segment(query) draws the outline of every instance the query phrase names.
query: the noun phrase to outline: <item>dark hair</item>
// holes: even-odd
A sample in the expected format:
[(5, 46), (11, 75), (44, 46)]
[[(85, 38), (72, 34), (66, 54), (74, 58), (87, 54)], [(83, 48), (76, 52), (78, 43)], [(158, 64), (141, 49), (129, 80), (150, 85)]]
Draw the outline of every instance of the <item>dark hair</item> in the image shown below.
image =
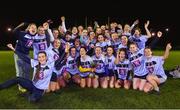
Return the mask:
[[(37, 66), (36, 73), (35, 74), (35, 78), (34, 76), (35, 80), (39, 80), (40, 70), (41, 70), (41, 66), (40, 61)], [(47, 55), (45, 51), (41, 51), (37, 53), (39, 54), (37, 55), (42, 54), (44, 54), (46, 57)]]
[(114, 48), (112, 46), (108, 46), (107, 49), (110, 48), (113, 50), (113, 54), (114, 52)]
[(41, 66), (40, 61), (37, 66), (36, 72), (34, 78), (35, 81), (39, 80), (40, 70), (41, 70)]
[(124, 51), (126, 54), (126, 51), (127, 53), (126, 48), (121, 48), (120, 47), (119, 52), (122, 51)]
[(97, 38), (98, 43), (100, 41), (98, 39), (100, 35), (103, 36), (103, 37), (105, 41), (105, 36), (103, 34), (99, 34), (98, 33)]
[(127, 35), (122, 35), (121, 34), (120, 39), (122, 39), (122, 36), (125, 36), (127, 39), (127, 47), (129, 47), (132, 42), (128, 39), (130, 37)]
[(87, 51), (87, 50), (85, 46), (81, 46), (80, 49), (82, 48), (85, 49), (86, 53)]
[(138, 30), (140, 33), (141, 35), (141, 29), (138, 27), (137, 26), (134, 30), (134, 31)]
[(44, 51), (40, 51), (39, 50), (38, 55), (41, 54), (45, 54), (46, 57), (47, 55), (48, 54)]
[(98, 47), (99, 49), (100, 47), (101, 51), (103, 51), (102, 47), (98, 46), (95, 46), (94, 49), (94, 54), (96, 54), (95, 51)]
[(69, 51), (71, 51), (74, 47), (76, 49), (74, 46), (72, 47), (70, 47)]
[(150, 49), (152, 53), (153, 56), (155, 54), (152, 52), (152, 48), (149, 46), (147, 46), (143, 49), (145, 50), (146, 49)]
[(132, 41), (129, 45), (130, 48), (130, 45), (136, 45), (138, 47), (137, 43), (133, 42)]
[[(80, 65), (80, 61), (81, 63), (80, 58), (81, 60), (81, 55), (79, 55), (76, 60), (77, 64), (77, 67), (81, 66)], [(86, 47), (82, 46), (81, 48), (80, 46), (80, 50), (82, 47), (87, 53), (87, 51)]]
[(73, 46), (73, 47), (70, 47), (69, 51), (71, 57), (71, 51), (74, 47), (75, 50), (77, 49)]
[(58, 32), (60, 31), (56, 28), (53, 28), (52, 31), (53, 31), (57, 30)]
[(108, 46), (106, 50), (106, 52), (108, 48), (111, 48), (113, 51), (113, 53), (111, 54), (115, 55), (115, 51), (113, 47), (112, 46)]
[(90, 31), (88, 34), (90, 37), (90, 33), (94, 32), (92, 33), (96, 34), (95, 33), (94, 31)]
[(69, 31), (68, 30), (65, 34), (66, 37), (66, 35), (70, 35), (73, 34)]
[(102, 51), (102, 47), (98, 46), (95, 46), (94, 50), (97, 48), (101, 48)]
[(77, 36), (74, 40), (74, 44), (76, 40), (77, 41), (78, 40), (81, 45), (80, 38), (78, 37)]
[(121, 51), (125, 52), (125, 58), (129, 58), (128, 57), (127, 49), (125, 48), (120, 48), (122, 49), (119, 49), (118, 53), (119, 51), (118, 55)]

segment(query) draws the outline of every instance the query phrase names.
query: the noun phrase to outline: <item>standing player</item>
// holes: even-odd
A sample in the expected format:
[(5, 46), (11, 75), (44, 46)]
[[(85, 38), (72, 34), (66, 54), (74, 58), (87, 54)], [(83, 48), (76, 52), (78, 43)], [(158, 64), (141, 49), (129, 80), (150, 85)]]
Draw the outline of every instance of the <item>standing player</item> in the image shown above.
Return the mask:
[[(13, 31), (15, 35), (18, 39), (18, 40), (15, 47), (15, 51), (16, 51), (28, 57), (29, 57), (29, 53), (30, 49), (31, 48), (33, 43), (34, 37), (36, 35), (37, 29), (36, 25), (33, 23), (28, 25), (27, 29), (25, 30), (27, 31), (20, 31), (20, 28), (26, 25), (24, 24), (26, 23), (21, 23), (20, 25), (16, 27)], [(29, 79), (30, 79), (30, 65), (28, 63), (24, 62), (25, 61), (18, 56), (19, 55), (14, 54), (15, 65), (16, 71), (16, 76), (19, 77), (23, 77)], [(20, 87), (22, 86), (19, 86), (19, 90), (23, 92), (27, 91), (26, 90), (22, 88)]]

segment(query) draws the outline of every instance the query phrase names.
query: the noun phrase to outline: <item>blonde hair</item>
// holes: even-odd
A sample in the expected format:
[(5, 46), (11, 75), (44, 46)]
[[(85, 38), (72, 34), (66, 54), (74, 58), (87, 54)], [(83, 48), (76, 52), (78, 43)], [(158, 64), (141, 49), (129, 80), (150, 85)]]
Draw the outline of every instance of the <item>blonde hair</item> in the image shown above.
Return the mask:
[(39, 26), (38, 29), (39, 32), (40, 28), (43, 28), (43, 26)]
[(37, 27), (35, 23), (30, 23), (26, 29), (25, 28), (26, 33), (30, 28), (32, 25), (36, 26), (37, 29)]

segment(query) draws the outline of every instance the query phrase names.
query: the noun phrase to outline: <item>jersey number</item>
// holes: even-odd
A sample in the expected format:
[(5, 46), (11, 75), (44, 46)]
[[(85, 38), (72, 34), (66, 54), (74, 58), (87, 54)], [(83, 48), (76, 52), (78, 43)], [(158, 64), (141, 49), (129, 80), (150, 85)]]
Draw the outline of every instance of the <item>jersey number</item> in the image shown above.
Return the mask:
[(39, 77), (40, 80), (41, 78), (41, 81), (44, 77), (44, 72), (40, 72)]
[(153, 73), (154, 72), (154, 68), (152, 67), (148, 67), (148, 71), (149, 73)]
[(33, 41), (32, 40), (28, 40), (26, 44), (26, 47), (31, 47), (33, 43)]
[(133, 66), (136, 67), (140, 66), (141, 64), (139, 60), (135, 60), (137, 61), (132, 62)]
[(40, 43), (42, 44), (38, 44), (39, 48), (39, 50), (45, 50), (46, 48), (45, 43)]

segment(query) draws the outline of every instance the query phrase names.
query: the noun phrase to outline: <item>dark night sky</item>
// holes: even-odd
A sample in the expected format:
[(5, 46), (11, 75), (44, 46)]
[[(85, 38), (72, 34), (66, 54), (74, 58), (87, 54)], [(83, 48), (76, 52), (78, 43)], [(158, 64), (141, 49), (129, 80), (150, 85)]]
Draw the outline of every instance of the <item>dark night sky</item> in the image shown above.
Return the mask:
[(14, 42), (14, 38), (7, 32), (7, 27), (11, 26), (12, 28), (14, 27), (23, 21), (28, 22), (34, 22), (38, 24), (38, 25), (42, 23), (48, 19), (52, 19), (55, 25), (50, 26), (55, 27), (59, 25), (60, 16), (64, 15), (66, 18), (66, 23), (67, 27), (69, 27), (80, 24), (85, 25), (85, 15), (88, 19), (88, 24), (92, 24), (95, 19), (101, 24), (107, 23), (107, 18), (109, 15), (111, 21), (115, 21), (119, 23), (123, 24), (127, 23), (132, 24), (134, 20), (139, 19), (142, 26), (146, 20), (150, 20), (150, 28), (155, 30), (160, 30), (164, 32), (165, 28), (169, 28), (171, 30), (167, 33), (165, 33), (162, 42), (166, 42), (171, 41), (176, 46), (180, 46), (180, 40), (177, 33), (178, 31), (178, 23), (179, 18), (177, 14), (178, 7), (172, 7), (175, 3), (172, 4), (168, 3), (166, 5), (162, 3), (157, 3), (153, 1), (147, 1), (147, 3), (140, 4), (128, 3), (110, 1), (106, 3), (102, 4), (103, 3), (97, 3), (93, 1), (86, 3), (84, 0), (84, 5), (77, 5), (72, 2), (68, 3), (68, 2), (64, 3), (60, 2), (58, 5), (55, 1), (51, 1), (51, 4), (47, 3), (43, 5), (39, 4), (32, 3), (20, 5), (18, 4), (16, 5), (7, 3), (5, 8), (1, 8), (0, 13), (1, 11), (0, 22), (0, 41), (1, 47), (6, 45), (6, 43), (10, 42)]

